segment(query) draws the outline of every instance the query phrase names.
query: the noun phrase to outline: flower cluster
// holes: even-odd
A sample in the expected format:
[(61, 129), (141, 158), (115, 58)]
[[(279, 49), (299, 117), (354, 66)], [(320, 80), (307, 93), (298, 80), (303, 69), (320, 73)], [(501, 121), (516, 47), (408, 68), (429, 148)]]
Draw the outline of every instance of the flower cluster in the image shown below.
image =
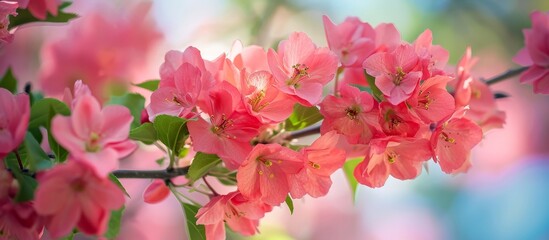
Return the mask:
[[(156, 178), (143, 194), (145, 203), (158, 203), (173, 193), (185, 208), (196, 208), (194, 216), (187, 215), (188, 224), (204, 225), (206, 239), (225, 239), (225, 226), (245, 236), (257, 234), (260, 219), (275, 207), (308, 196), (315, 198), (327, 195), (332, 185), (331, 175), (346, 164), (347, 159), (357, 157), (361, 160), (349, 176), (359, 183), (373, 188), (382, 187), (390, 175), (401, 180), (416, 178), (431, 158), (447, 174), (465, 173), (471, 166), (471, 150), (481, 142), (486, 131), (502, 127), (505, 122), (505, 113), (497, 108), (493, 93), (486, 82), (473, 76), (471, 70), (476, 61), (469, 47), (455, 69), (448, 71), (448, 52), (440, 46), (432, 44), (432, 33), (427, 29), (412, 43), (403, 40), (393, 24), (381, 24), (374, 27), (353, 17), (335, 25), (327, 16), (323, 17), (328, 47), (318, 47), (304, 32), (294, 32), (275, 49), (235, 43), (230, 51), (213, 60), (205, 60), (198, 49), (190, 46), (183, 51), (169, 51), (159, 69), (160, 79), (135, 85), (152, 91), (147, 106), (144, 97), (134, 93), (114, 97), (105, 95), (105, 90), (114, 78), (124, 78), (139, 62), (129, 61), (152, 45), (159, 35), (140, 18), (149, 5), (141, 5), (119, 29), (97, 15), (79, 22), (86, 28), (72, 28), (67, 38), (47, 43), (43, 53), (47, 60), (40, 72), (43, 91), (49, 95), (60, 96), (64, 89), (62, 101), (27, 90), (27, 94), (15, 94), (17, 86), (9, 91), (0, 87), (0, 192), (0, 239), (39, 239), (45, 231), (53, 239), (69, 236), (75, 231), (90, 235), (105, 236), (113, 211), (122, 211), (125, 201), (123, 186), (118, 186), (115, 174), (120, 160), (130, 155), (140, 146), (137, 142), (152, 144), (164, 151), (169, 159), (166, 169), (149, 176)], [(516, 61), (529, 68), (521, 77), (522, 82), (533, 83), (535, 93), (548, 93), (549, 63), (547, 41), (549, 34), (549, 14), (537, 12), (532, 14), (533, 27), (525, 30), (526, 46), (516, 57)], [(0, 1), (0, 47), (12, 40), (12, 32), (8, 31), (9, 17), (26, 8), (37, 20), (55, 17), (63, 8), (54, 0), (21, 1), (17, 3)], [(180, 199), (182, 187), (208, 195), (210, 201), (201, 207)], [(205, 178), (214, 177), (232, 187), (230, 193), (218, 194)], [(299, 145), (295, 141), (302, 132), (321, 133), (311, 144)], [(88, 28), (100, 28), (114, 34), (104, 34), (103, 38), (94, 38)], [(180, 184), (172, 177), (186, 175), (187, 182)], [(210, 190), (199, 189), (196, 184), (202, 180)], [(142, 42), (126, 43), (127, 39), (143, 37)], [(323, 95), (324, 88), (333, 86), (333, 94)], [(135, 22), (144, 27), (130, 31)], [(75, 75), (84, 78), (73, 83)]]

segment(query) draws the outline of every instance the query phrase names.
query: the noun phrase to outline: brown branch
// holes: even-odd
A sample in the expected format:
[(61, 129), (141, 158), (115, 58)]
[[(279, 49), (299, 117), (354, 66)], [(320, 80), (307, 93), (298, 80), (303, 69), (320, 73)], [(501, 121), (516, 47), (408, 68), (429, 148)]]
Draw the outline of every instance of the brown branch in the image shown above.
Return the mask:
[(189, 167), (182, 168), (175, 168), (168, 170), (118, 170), (112, 172), (118, 178), (133, 178), (156, 179), (169, 179), (187, 174)]
[(490, 79), (486, 79), (485, 82), (487, 85), (491, 85), (507, 79), (518, 75), (528, 69), (530, 67), (519, 67), (521, 68), (511, 69), (506, 72), (491, 78)]

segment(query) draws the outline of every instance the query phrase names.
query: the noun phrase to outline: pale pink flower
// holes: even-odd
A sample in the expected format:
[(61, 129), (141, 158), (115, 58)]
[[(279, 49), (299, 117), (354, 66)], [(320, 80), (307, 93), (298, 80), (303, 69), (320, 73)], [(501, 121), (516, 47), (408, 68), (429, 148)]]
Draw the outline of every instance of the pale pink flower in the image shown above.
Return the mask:
[(333, 79), (336, 72), (338, 61), (337, 56), (327, 48), (318, 48), (305, 33), (295, 32), (290, 35), (288, 40), (281, 41), (276, 52), (270, 48), (268, 55), (268, 60), (269, 66), (275, 79), (275, 86), (288, 95), (295, 96), (300, 103), (306, 106), (311, 106), (316, 104), (321, 100), (323, 86)]
[(428, 140), (424, 139), (389, 137), (390, 138), (375, 139), (370, 143), (370, 147), (364, 159), (354, 170), (354, 175), (358, 182), (373, 188), (382, 187), (385, 183), (389, 175), (401, 180), (413, 179), (418, 176), (421, 172), (422, 163), (430, 159), (432, 155), (430, 149)]
[(347, 85), (341, 86), (340, 97), (336, 97), (332, 95), (327, 96), (320, 104), (320, 112), (325, 118), (321, 126), (321, 133), (324, 134), (330, 131), (334, 130), (338, 133), (344, 135), (348, 142), (352, 144), (358, 144), (356, 143), (366, 144), (380, 132), (379, 129), (378, 118), (379, 114), (376, 103), (372, 96), (367, 92), (361, 92), (358, 88)]
[[(189, 47), (183, 52), (172, 50), (165, 54), (165, 60), (160, 67), (160, 74), (161, 80), (159, 86), (160, 88), (167, 87), (177, 88), (175, 78), (182, 65), (187, 64), (195, 68), (195, 73), (194, 78), (190, 79), (193, 84), (197, 77), (199, 77), (200, 89), (198, 90), (193, 87), (190, 94), (194, 96), (195, 93), (200, 93), (198, 98), (202, 101), (208, 101), (208, 94), (209, 90), (219, 83), (208, 69), (212, 64), (207, 63), (202, 57), (200, 52), (197, 48)], [(181, 76), (189, 76), (187, 73), (183, 72), (178, 74)], [(180, 94), (188, 94), (184, 92)], [(180, 78), (179, 81), (184, 80)], [(200, 76), (197, 76), (198, 72)], [(186, 89), (187, 91), (192, 89)]]
[(107, 178), (101, 178), (94, 174), (94, 169), (80, 162), (70, 159), (64, 164), (58, 165), (51, 169), (38, 175), (38, 180), (39, 184), (36, 190), (35, 197), (35, 208), (38, 213), (46, 218), (46, 226), (52, 238), (59, 238), (70, 234), (75, 226), (82, 233), (90, 235), (101, 235), (105, 233), (109, 219), (111, 211), (121, 208), (125, 201), (123, 191)]
[(481, 141), (483, 136), (481, 128), (473, 122), (464, 118), (453, 118), (448, 121), (438, 126), (433, 133), (431, 137), (431, 146), (433, 153), (434, 160), (440, 164), (442, 170), (446, 173), (456, 173), (463, 169), (462, 166), (468, 164), (470, 156), (471, 149)]
[(155, 117), (164, 114), (190, 119), (198, 115), (194, 110), (200, 94), (202, 85), (201, 79), (202, 73), (199, 69), (187, 63), (183, 63), (173, 74), (173, 82), (175, 86), (171, 86), (163, 85), (153, 92), (150, 98), (151, 103), (146, 107), (150, 121), (154, 121)]
[(402, 44), (392, 52), (374, 54), (364, 61), (363, 66), (369, 75), (375, 77), (375, 83), (387, 100), (393, 105), (397, 105), (407, 100), (418, 86), (422, 75), (419, 63), (419, 58), (413, 46), (409, 44)]
[(549, 12), (544, 12), (536, 11), (531, 14), (532, 28), (523, 30), (525, 41), (525, 47), (519, 51), (513, 60), (517, 63), (523, 66), (530, 66), (529, 69), (521, 74), (520, 79), (521, 83), (531, 83), (534, 87), (534, 93), (549, 94), (549, 41), (546, 40), (549, 38)]
[(118, 160), (130, 154), (138, 146), (128, 139), (130, 125), (133, 118), (126, 107), (114, 105), (107, 106), (102, 109), (98, 101), (92, 95), (83, 95), (74, 105), (71, 117), (58, 115), (52, 119), (52, 133), (59, 144), (68, 150), (73, 160), (81, 161), (91, 166), (98, 176), (105, 176), (111, 171), (117, 169), (119, 164)]
[(331, 178), (330, 177), (334, 172), (342, 167), (345, 161), (346, 157), (345, 151), (337, 148), (336, 145), (339, 139), (339, 135), (334, 130), (321, 136), (310, 145), (302, 149), (301, 152), (303, 155), (303, 161), (304, 167), (298, 174), (289, 176), (290, 191), (292, 198), (300, 198), (307, 194), (315, 198), (323, 196), (327, 194), (332, 184)]
[(299, 153), (278, 144), (258, 144), (253, 149), (239, 168), (237, 174), (237, 182), (239, 191), (246, 197), (252, 199), (258, 199), (272, 206), (276, 206), (283, 202), (290, 190), (290, 186), (288, 180), (289, 175), (298, 173), (303, 167), (303, 156)]
[(237, 169), (251, 149), (250, 140), (259, 133), (259, 129), (262, 125), (255, 117), (247, 113), (243, 108), (241, 95), (236, 88), (227, 82), (223, 82), (209, 91), (209, 100), (198, 105), (206, 116), (200, 117), (196, 120), (190, 121), (187, 124), (193, 144), (193, 150), (213, 154), (217, 154), (224, 162), (229, 169)]
[(449, 52), (442, 47), (438, 45), (432, 45), (432, 34), (431, 30), (427, 29), (415, 40), (413, 44), (416, 50), (416, 52), (420, 60), (419, 61), (420, 68), (422, 71), (422, 79), (426, 79), (438, 75), (443, 75), (445, 74), (443, 70), (447, 63), (449, 56)]
[(18, 3), (9, 1), (0, 1), (0, 49), (2, 49), (4, 45), (8, 44), (9, 43), (13, 40), (13, 36), (12, 31), (9, 31), (8, 28), (10, 23), (9, 20), (9, 16), (15, 16), (17, 15), (16, 10), (19, 6)]
[(20, 94), (14, 95), (4, 88), (0, 88), (0, 160), (6, 156), (12, 151), (16, 149), (21, 143), (24, 140), (30, 116), (30, 111), (29, 96), (25, 94)]
[(204, 206), (200, 209), (196, 215), (197, 220), (196, 224), (205, 225), (206, 237), (209, 240), (222, 240), (226, 239), (225, 232), (225, 223), (233, 231), (245, 236), (252, 236), (258, 232), (259, 219), (263, 218), (264, 214), (271, 211), (273, 207), (256, 200), (250, 200), (245, 198), (240, 192), (236, 191), (228, 194), (214, 197)]
[[(81, 80), (88, 85), (93, 95), (101, 101), (106, 100), (110, 95), (109, 91), (114, 84), (118, 87), (127, 87), (135, 77), (137, 71), (147, 63), (147, 55), (160, 38), (160, 34), (150, 19), (146, 17), (151, 4), (139, 4), (130, 10), (128, 14), (121, 14), (117, 11), (115, 16), (106, 16), (105, 12), (92, 12), (73, 22), (65, 35), (44, 44), (41, 55), (41, 67), (39, 75), (39, 85), (46, 95), (53, 96), (61, 96), (66, 87), (72, 87), (75, 80)], [(101, 33), (96, 33), (99, 28)]]
[(18, 188), (19, 184), (13, 179), (10, 172), (6, 171), (3, 167), (0, 167), (0, 227), (1, 239), (22, 239), (35, 240), (39, 239), (42, 234), (44, 226), (43, 218), (37, 215), (37, 214), (33, 207), (33, 202), (28, 201), (26, 202), (17, 203), (14, 198), (19, 190)]

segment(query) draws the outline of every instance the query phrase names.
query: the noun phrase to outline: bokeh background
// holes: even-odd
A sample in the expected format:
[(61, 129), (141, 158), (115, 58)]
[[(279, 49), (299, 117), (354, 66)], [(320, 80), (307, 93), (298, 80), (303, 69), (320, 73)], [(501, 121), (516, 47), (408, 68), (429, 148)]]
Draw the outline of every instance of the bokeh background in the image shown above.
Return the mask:
[[(450, 51), (450, 64), (455, 64), (469, 45), (480, 59), (473, 72), (476, 77), (487, 78), (517, 67), (510, 59), (523, 45), (522, 29), (530, 26), (529, 13), (535, 10), (549, 11), (549, 1), (479, 0), (341, 0), (335, 1), (303, 0), (201, 0), (158, 0), (147, 2), (122, 0), (114, 1), (107, 0), (93, 1), (76, 0), (66, 11), (78, 13), (81, 17), (67, 24), (44, 24), (21, 27), (16, 33), (14, 43), (0, 51), (0, 73), (11, 67), (22, 87), (25, 82), (31, 82), (35, 90), (48, 89), (53, 82), (63, 81), (70, 82), (86, 76), (86, 69), (71, 73), (72, 66), (92, 62), (106, 72), (95, 80), (109, 83), (126, 82), (137, 83), (158, 77), (158, 70), (165, 52), (172, 49), (182, 50), (191, 45), (199, 48), (205, 58), (211, 60), (230, 49), (234, 40), (271, 48), (294, 31), (305, 31), (319, 46), (326, 46), (321, 16), (326, 14), (337, 24), (349, 16), (357, 16), (374, 26), (383, 22), (394, 23), (406, 41), (412, 41), (427, 28), (432, 30), (435, 42)], [(333, 175), (334, 185), (325, 198), (296, 200), (293, 216), (284, 204), (267, 215), (260, 224), (261, 234), (250, 239), (374, 239), (378, 240), (391, 239), (423, 240), (438, 239), (549, 239), (549, 96), (533, 95), (531, 86), (519, 84), (515, 78), (492, 86), (494, 90), (507, 93), (510, 97), (498, 100), (498, 107), (507, 113), (507, 123), (503, 129), (491, 130), (473, 152), (473, 168), (466, 174), (444, 175), (434, 163), (414, 181), (397, 181), (391, 178), (382, 189), (359, 188), (355, 202), (342, 171)], [(183, 211), (173, 197), (154, 205), (143, 203), (142, 193), (150, 180), (123, 180), (130, 195), (119, 239), (186, 239)], [(162, 168), (155, 162), (163, 155), (152, 148), (144, 147), (123, 162), (123, 169)], [(49, 76), (53, 68), (66, 74)], [(242, 239), (237, 235), (229, 234), (229, 239)], [(70, 49), (70, 53), (64, 53), (58, 47)], [(57, 92), (51, 90), (48, 95), (59, 96)], [(76, 46), (85, 41), (84, 47)]]

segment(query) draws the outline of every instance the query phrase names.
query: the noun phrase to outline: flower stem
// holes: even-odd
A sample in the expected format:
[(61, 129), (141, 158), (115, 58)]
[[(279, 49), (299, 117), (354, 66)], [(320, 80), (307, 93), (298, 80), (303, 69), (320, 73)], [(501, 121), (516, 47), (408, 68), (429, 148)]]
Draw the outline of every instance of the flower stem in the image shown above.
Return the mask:
[(21, 158), (17, 150), (13, 151), (15, 155), (18, 162), (18, 163), (20, 170), (23, 170), (24, 168), (24, 166), (23, 166)]
[(206, 185), (211, 191), (213, 194), (213, 196), (219, 196), (219, 192), (218, 194), (213, 187), (209, 184), (205, 177), (202, 177), (203, 180)]
[(486, 80), (485, 79), (485, 83), (488, 85), (491, 85), (507, 79), (515, 76), (518, 75), (528, 69), (530, 67), (519, 67), (521, 68), (511, 69), (501, 74)]

